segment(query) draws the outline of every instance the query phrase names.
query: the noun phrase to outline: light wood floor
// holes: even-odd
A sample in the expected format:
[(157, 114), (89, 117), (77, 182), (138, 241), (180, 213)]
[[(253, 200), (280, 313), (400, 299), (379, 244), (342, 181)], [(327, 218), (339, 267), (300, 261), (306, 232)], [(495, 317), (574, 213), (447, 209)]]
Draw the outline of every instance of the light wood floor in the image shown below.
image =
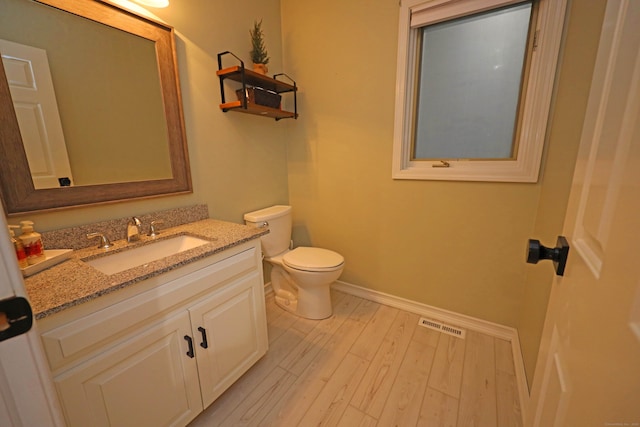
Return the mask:
[(261, 360), (192, 423), (190, 427), (213, 426), (381, 426), (477, 426), (481, 427), (502, 426), (515, 427), (521, 425), (520, 409), (510, 343), (471, 330), (461, 339), (418, 326), (418, 315), (332, 290), (334, 316), (321, 322), (302, 319), (285, 312), (274, 304), (272, 295), (267, 297), (267, 311), (270, 348), (266, 356)]

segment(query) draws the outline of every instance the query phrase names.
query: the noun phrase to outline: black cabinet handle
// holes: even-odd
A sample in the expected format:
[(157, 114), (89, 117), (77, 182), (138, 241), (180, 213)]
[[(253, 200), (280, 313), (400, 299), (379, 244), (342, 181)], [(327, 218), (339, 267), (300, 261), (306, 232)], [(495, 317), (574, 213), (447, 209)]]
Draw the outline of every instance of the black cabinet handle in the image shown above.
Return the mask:
[(201, 347), (205, 349), (209, 348), (208, 347), (208, 343), (206, 335), (206, 331), (205, 328), (201, 327), (198, 327), (198, 331), (200, 331), (202, 335), (202, 341), (200, 344)]
[(189, 350), (185, 354), (191, 358), (194, 358), (195, 354), (194, 355), (193, 341), (191, 337), (187, 335), (185, 335), (184, 338), (188, 343), (189, 347)]

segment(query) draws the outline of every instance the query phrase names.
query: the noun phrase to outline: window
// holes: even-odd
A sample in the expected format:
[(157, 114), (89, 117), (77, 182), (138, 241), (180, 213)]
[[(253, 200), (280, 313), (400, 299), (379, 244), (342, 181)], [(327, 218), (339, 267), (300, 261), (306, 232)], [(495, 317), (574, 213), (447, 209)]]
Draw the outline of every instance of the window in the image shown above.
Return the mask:
[(408, 0), (401, 4), (393, 162), (393, 177), (397, 179), (428, 179), (482, 181), (537, 182), (564, 17), (565, 1), (535, 0), (436, 0), (426, 3), (422, 0)]

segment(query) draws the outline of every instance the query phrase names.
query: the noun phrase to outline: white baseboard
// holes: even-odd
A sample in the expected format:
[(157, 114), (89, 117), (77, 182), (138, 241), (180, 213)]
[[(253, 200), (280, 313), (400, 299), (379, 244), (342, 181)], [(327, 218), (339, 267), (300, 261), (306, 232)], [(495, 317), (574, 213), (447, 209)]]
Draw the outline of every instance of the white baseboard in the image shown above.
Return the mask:
[(523, 423), (526, 418), (525, 413), (529, 400), (529, 394), (517, 329), (465, 315), (438, 308), (403, 298), (340, 281), (336, 281), (332, 286), (332, 288), (352, 295), (417, 314), (452, 325), (476, 331), (501, 339), (509, 341), (511, 345), (514, 362), (514, 367), (520, 402)]
[(498, 338), (510, 341), (517, 332), (514, 328), (509, 327), (453, 312), (403, 298), (340, 281), (336, 281), (332, 286), (332, 288), (352, 295), (421, 315), (441, 321), (445, 323), (480, 332)]
[[(516, 379), (520, 401), (523, 423), (526, 418), (525, 413), (529, 400), (529, 393), (517, 329), (439, 308), (381, 292), (365, 288), (342, 281), (337, 281), (332, 284), (332, 288), (339, 291), (365, 299), (417, 314), (455, 326), (472, 330), (497, 338), (509, 341), (511, 345)], [(273, 292), (270, 282), (264, 285), (265, 296)]]

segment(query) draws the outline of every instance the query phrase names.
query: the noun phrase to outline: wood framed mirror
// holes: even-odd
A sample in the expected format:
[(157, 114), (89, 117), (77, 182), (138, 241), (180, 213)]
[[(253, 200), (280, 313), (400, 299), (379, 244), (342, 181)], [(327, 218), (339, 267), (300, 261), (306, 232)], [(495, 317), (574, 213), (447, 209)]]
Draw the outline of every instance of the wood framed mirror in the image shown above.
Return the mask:
[[(110, 155), (119, 160), (112, 162), (105, 168), (118, 173), (126, 160), (133, 164), (133, 169), (145, 169), (148, 164), (157, 163), (150, 154), (166, 150), (166, 174), (152, 177), (127, 176), (102, 183), (100, 179), (54, 188), (36, 188), (30, 167), (13, 101), (5, 67), (0, 65), (0, 158), (2, 162), (0, 169), (0, 192), (7, 215), (12, 216), (28, 212), (49, 211), (79, 206), (114, 202), (192, 192), (192, 188), (177, 69), (173, 28), (137, 15), (106, 2), (95, 0), (39, 0), (32, 2), (13, 0), (20, 6), (42, 9), (58, 14), (62, 13), (86, 23), (133, 37), (131, 43), (148, 43), (154, 63), (144, 65), (158, 76), (134, 74), (131, 66), (123, 73), (136, 87), (140, 83), (155, 79), (159, 93), (152, 96), (133, 95), (130, 101), (123, 100), (121, 106), (111, 106), (100, 100), (91, 109), (81, 105), (77, 109), (90, 110), (91, 120), (100, 116), (104, 123), (83, 126), (107, 133), (117, 126), (116, 119), (106, 113), (110, 111), (126, 112), (126, 107), (138, 101), (142, 102), (134, 113), (126, 113), (127, 117), (138, 116), (115, 135), (109, 135), (107, 140), (100, 143), (103, 154), (91, 152), (81, 161), (85, 169), (97, 169), (98, 160), (120, 144), (125, 152)], [(90, 93), (100, 92), (88, 86), (92, 80), (111, 81), (102, 74), (102, 67), (100, 72), (92, 72), (85, 78), (75, 80)], [(149, 131), (138, 129), (153, 109), (160, 117)], [(60, 15), (44, 19), (60, 33)], [(75, 144), (86, 147), (98, 137), (85, 137)], [(67, 126), (64, 130), (65, 138), (74, 134), (83, 135)], [(157, 106), (152, 106), (149, 98), (158, 98)], [(104, 92), (111, 92), (119, 84), (113, 84)], [(80, 61), (85, 55), (78, 53), (76, 61)], [(112, 98), (120, 99), (121, 95), (110, 94)], [(72, 96), (69, 104), (78, 104)], [(95, 48), (99, 55), (101, 46)], [(61, 110), (60, 114), (63, 119), (65, 112)]]

